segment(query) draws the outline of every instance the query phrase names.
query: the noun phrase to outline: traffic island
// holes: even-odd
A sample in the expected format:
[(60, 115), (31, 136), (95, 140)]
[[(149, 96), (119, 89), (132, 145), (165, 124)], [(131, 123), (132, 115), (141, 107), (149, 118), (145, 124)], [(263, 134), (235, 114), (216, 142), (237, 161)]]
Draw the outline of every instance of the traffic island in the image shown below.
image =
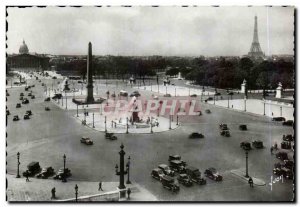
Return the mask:
[(248, 183), (250, 177), (252, 177), (253, 182), (253, 184), (259, 186), (263, 186), (267, 184), (262, 180), (258, 178), (253, 177), (254, 176), (246, 177), (245, 176), (246, 173), (244, 171), (238, 170), (231, 170), (230, 172), (240, 178), (244, 180)]

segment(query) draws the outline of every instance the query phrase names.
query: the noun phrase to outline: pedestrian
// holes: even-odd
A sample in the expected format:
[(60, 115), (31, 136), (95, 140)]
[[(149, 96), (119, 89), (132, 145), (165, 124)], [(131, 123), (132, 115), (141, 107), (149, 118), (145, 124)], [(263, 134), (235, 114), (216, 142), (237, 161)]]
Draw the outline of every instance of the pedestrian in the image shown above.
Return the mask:
[(26, 178), (26, 182), (29, 182), (29, 172), (30, 171), (26, 170), (26, 176), (25, 174)]
[(56, 198), (55, 194), (56, 192), (55, 187), (51, 189), (51, 193), (53, 195), (51, 196), (51, 200)]
[(101, 191), (99, 190), (103, 191), (102, 186), (102, 182), (100, 180), (99, 185), (98, 191)]
[(276, 151), (278, 148), (277, 142), (275, 142), (274, 147)]
[(271, 156), (273, 153), (273, 146), (271, 146), (270, 150), (271, 152)]
[(131, 189), (129, 187), (127, 190), (128, 200), (130, 200)]
[(248, 182), (251, 188), (252, 187), (253, 189), (253, 179), (250, 177), (248, 181)]
[(233, 109), (233, 104), (232, 107)]

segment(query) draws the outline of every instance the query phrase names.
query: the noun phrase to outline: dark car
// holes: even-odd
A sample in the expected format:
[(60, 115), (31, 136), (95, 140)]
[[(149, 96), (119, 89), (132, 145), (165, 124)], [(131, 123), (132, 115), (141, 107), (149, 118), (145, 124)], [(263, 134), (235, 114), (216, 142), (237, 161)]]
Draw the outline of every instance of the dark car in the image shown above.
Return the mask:
[(243, 131), (247, 130), (247, 125), (239, 125), (239, 129)]
[(251, 149), (251, 144), (248, 142), (245, 141), (240, 143), (240, 147), (244, 149), (245, 150), (251, 150), (252, 148)]
[(202, 185), (206, 184), (206, 180), (203, 178), (201, 178), (201, 174), (200, 170), (194, 167), (190, 166), (189, 165), (186, 169), (186, 173), (190, 178), (192, 181), (200, 185)]
[(228, 130), (229, 129), (227, 125), (228, 124), (223, 124), (223, 123), (219, 125), (220, 129), (223, 130)]
[(27, 114), (30, 116), (32, 115), (32, 111), (31, 110), (27, 110), (26, 113)]
[(288, 160), (288, 154), (285, 152), (280, 152), (276, 153), (276, 158), (280, 159), (281, 160)]
[(284, 165), (283, 163), (284, 167), (285, 167), (292, 170), (294, 167), (295, 166), (294, 161), (290, 160), (284, 160)]
[(30, 176), (34, 176), (35, 174), (40, 172), (41, 168), (39, 164), (39, 162), (35, 162), (35, 161), (27, 165), (27, 169), (28, 171), (23, 172), (23, 176), (27, 176), (26, 175)]
[(283, 141), (294, 141), (294, 136), (290, 134), (286, 135), (283, 135)]
[(30, 101), (26, 98), (24, 98), (22, 102), (22, 104), (28, 104), (29, 102)]
[(138, 97), (142, 95), (137, 91), (135, 91), (131, 93), (130, 96), (131, 97), (136, 96), (134, 97)]
[(258, 149), (260, 149), (264, 148), (263, 142), (259, 140), (254, 140), (256, 141), (252, 141), (252, 146)]
[(7, 108), (6, 110), (6, 114), (7, 116), (10, 115), (10, 112)]
[(213, 180), (218, 181), (222, 181), (223, 177), (219, 174), (215, 168), (209, 168), (207, 169), (206, 169), (204, 173), (206, 177), (207, 177)]
[(191, 97), (197, 97), (197, 95), (196, 94), (192, 94), (192, 95), (189, 96)]
[(282, 176), (287, 179), (293, 179), (294, 175), (293, 177), (293, 172), (289, 169), (285, 167), (280, 167), (282, 168), (274, 168), (273, 170), (273, 174), (278, 176)]
[(62, 94), (58, 93), (54, 94), (55, 95), (51, 98), (54, 99), (61, 99), (62, 98)]
[(192, 180), (190, 178), (187, 174), (179, 174), (178, 179), (177, 177), (178, 182), (188, 187), (192, 186), (193, 184)]
[(171, 170), (169, 166), (165, 164), (161, 164), (157, 167), (160, 169), (164, 172), (164, 174), (168, 175), (169, 176), (174, 176), (175, 174), (176, 173), (172, 170)]
[(13, 121), (18, 121), (19, 119), (18, 115), (16, 115), (13, 117)]
[(22, 96), (20, 96), (19, 100), (23, 100), (25, 98)]
[(172, 170), (180, 173), (184, 173), (186, 171), (185, 167), (186, 163), (180, 160), (171, 160), (170, 162), (169, 160), (170, 167)]
[(194, 132), (190, 134), (189, 137), (191, 139), (200, 138), (204, 138), (204, 135), (200, 133), (196, 132)]
[(80, 140), (80, 142), (85, 144), (88, 145), (93, 145), (93, 141), (89, 138), (87, 137), (82, 137)]
[(227, 137), (230, 137), (230, 133), (229, 130), (221, 130), (220, 133), (220, 135)]
[(215, 100), (211, 97), (209, 97), (205, 100), (208, 101), (210, 101)]
[(113, 140), (117, 140), (117, 137), (113, 134), (115, 133), (105, 133), (105, 138), (108, 139)]
[(25, 86), (25, 91), (28, 91), (29, 87), (28, 85), (26, 88)]
[(45, 111), (50, 111), (50, 108), (49, 107), (45, 107)]
[(28, 96), (32, 96), (32, 92), (30, 92), (29, 91)]
[(215, 95), (216, 96), (220, 96), (222, 94), (220, 92), (216, 92)]
[(24, 120), (30, 119), (30, 116), (27, 114), (24, 115)]
[(284, 149), (291, 149), (291, 142), (287, 141), (282, 141), (281, 144), (281, 148)]
[(234, 93), (232, 92), (228, 92), (227, 95), (234, 95)]
[(206, 109), (205, 112), (209, 114), (212, 112), (208, 109)]
[(294, 123), (293, 120), (286, 120), (288, 121), (284, 121), (282, 124), (282, 125), (289, 126), (293, 126)]
[(64, 172), (64, 168), (60, 168), (57, 173), (53, 176), (53, 179), (57, 179), (61, 180), (65, 177), (66, 178), (70, 176), (71, 176), (71, 171), (67, 168), (66, 167)]
[(181, 160), (181, 156), (177, 154), (173, 155), (169, 155), (169, 159), (168, 160), (169, 162), (173, 160), (177, 160), (181, 161), (184, 166), (186, 166), (186, 162)]
[(19, 103), (17, 103), (16, 106), (16, 108), (21, 108), (21, 104)]
[(285, 118), (283, 117), (274, 117), (273, 116), (272, 121), (285, 121)]
[(173, 178), (170, 177), (166, 175), (165, 175), (161, 177), (161, 182), (164, 188), (165, 188), (174, 192), (178, 192), (180, 189), (179, 185), (176, 184)]
[(35, 99), (35, 95), (33, 95), (32, 94), (31, 99)]
[(161, 177), (165, 175), (161, 169), (157, 168), (156, 168), (152, 170), (151, 175), (152, 177), (158, 180), (161, 180)]
[(20, 92), (20, 96), (24, 96), (24, 95), (23, 91), (21, 94)]
[(47, 168), (43, 168), (41, 172), (36, 175), (37, 178), (47, 179), (48, 177), (53, 175), (54, 173), (54, 169), (51, 167), (45, 167)]
[(52, 79), (57, 79), (57, 77), (55, 76), (53, 76)]
[(166, 94), (162, 95), (165, 97), (171, 97), (171, 94)]
[(50, 97), (48, 97), (43, 101), (50, 101)]

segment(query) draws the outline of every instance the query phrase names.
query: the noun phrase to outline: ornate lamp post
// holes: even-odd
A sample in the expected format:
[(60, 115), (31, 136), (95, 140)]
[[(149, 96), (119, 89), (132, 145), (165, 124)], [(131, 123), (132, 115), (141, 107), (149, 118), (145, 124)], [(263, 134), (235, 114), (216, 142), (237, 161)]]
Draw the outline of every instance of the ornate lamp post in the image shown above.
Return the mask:
[(126, 134), (130, 133), (128, 131), (128, 117), (126, 117)]
[(169, 116), (169, 128), (171, 131), (171, 113)]
[(244, 110), (246, 113), (246, 101), (247, 99), (245, 97), (244, 102)]
[(105, 115), (105, 122), (104, 120), (105, 128), (105, 133), (107, 133), (107, 129), (106, 122), (107, 124), (106, 117)]
[(131, 184), (130, 177), (130, 163), (131, 165), (130, 160), (131, 159), (129, 155), (128, 160), (128, 161), (126, 165), (127, 170), (128, 174), (126, 175), (128, 175), (126, 184)]
[(78, 196), (78, 187), (76, 183), (75, 188), (75, 202), (78, 202), (78, 198), (77, 200)]
[(246, 173), (245, 177), (249, 178), (247, 177), (249, 177), (248, 172), (248, 150), (245, 151), (246, 157)]
[(86, 108), (84, 108), (84, 120), (86, 123)]
[(66, 104), (66, 110), (67, 108), (67, 99), (66, 90), (65, 92)]
[(177, 116), (176, 119), (177, 117), (176, 123), (177, 127), (179, 125), (178, 120), (178, 114)]
[(153, 129), (152, 124), (153, 117), (151, 115), (150, 124), (150, 133), (153, 133)]
[(229, 107), (229, 94), (228, 96), (228, 109)]
[(119, 184), (118, 189), (119, 187), (120, 193), (120, 198), (122, 198), (126, 197), (126, 186), (124, 184), (124, 175), (128, 174), (127, 173), (127, 170), (124, 169), (124, 155), (126, 154), (124, 150), (122, 149), (124, 149), (124, 145), (122, 143), (120, 147), (121, 149), (120, 153), (119, 151), (120, 157), (120, 171), (118, 171), (118, 165), (115, 166), (116, 174), (117, 175), (120, 177)]
[(94, 123), (94, 112), (93, 115), (93, 128), (95, 128)]
[(76, 104), (77, 108), (77, 118), (78, 116), (78, 104)]
[(282, 106), (280, 106), (280, 116), (282, 116)]
[(264, 107), (264, 114), (262, 115), (265, 115), (265, 99), (263, 103)]
[(19, 151), (17, 154), (17, 174), (16, 178), (20, 178), (19, 170), (20, 162), (19, 161), (20, 155)]
[(63, 171), (64, 169), (63, 174), (62, 182), (67, 182), (65, 174), (65, 168), (66, 160), (66, 156), (64, 153), (63, 158)]

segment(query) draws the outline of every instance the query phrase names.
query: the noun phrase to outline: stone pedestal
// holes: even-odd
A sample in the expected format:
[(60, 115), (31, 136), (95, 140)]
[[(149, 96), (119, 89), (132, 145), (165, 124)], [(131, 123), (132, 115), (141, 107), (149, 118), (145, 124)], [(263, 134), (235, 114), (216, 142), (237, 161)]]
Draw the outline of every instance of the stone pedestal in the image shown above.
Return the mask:
[(126, 193), (127, 193), (127, 189), (126, 188), (122, 189), (120, 189), (119, 187), (117, 188), (119, 192), (119, 201), (122, 201), (127, 200)]
[(278, 87), (276, 89), (276, 93), (275, 97), (278, 98), (282, 98), (282, 85), (279, 81)]

